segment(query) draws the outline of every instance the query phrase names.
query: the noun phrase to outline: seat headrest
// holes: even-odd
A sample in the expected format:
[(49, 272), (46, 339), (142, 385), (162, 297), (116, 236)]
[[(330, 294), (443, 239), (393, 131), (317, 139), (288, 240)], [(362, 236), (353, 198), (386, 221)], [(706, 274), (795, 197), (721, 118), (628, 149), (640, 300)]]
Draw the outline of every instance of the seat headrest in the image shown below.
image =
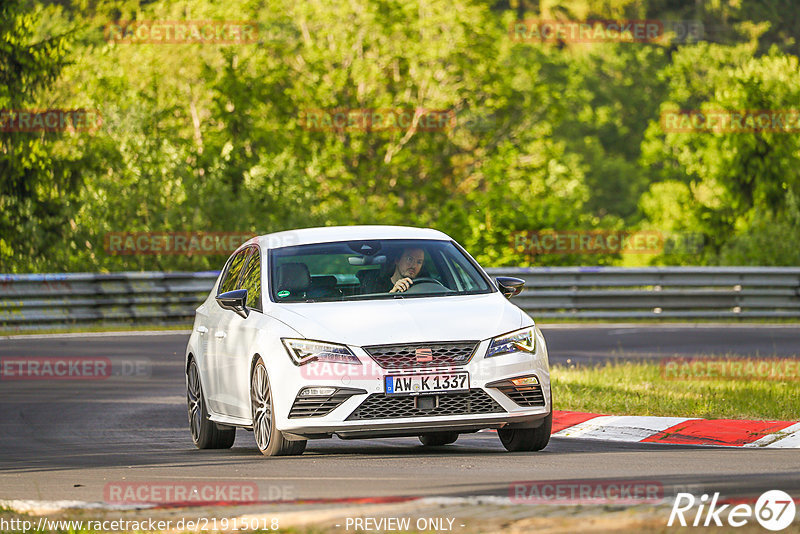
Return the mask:
[(306, 264), (297, 262), (283, 264), (279, 266), (277, 272), (278, 277), (277, 290), (302, 291), (307, 290), (310, 285), (311, 280), (308, 268)]

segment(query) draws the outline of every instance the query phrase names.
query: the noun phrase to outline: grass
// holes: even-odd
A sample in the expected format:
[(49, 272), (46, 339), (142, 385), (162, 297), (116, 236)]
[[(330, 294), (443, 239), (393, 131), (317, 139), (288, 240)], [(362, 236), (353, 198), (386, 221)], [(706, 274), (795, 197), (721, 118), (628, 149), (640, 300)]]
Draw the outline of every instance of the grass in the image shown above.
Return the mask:
[(551, 370), (555, 409), (618, 415), (678, 416), (717, 419), (800, 420), (800, 385), (796, 380), (734, 379), (719, 378), (703, 379), (686, 378), (680, 379), (667, 379), (663, 377), (661, 364), (645, 362), (614, 362), (599, 366), (554, 365)]

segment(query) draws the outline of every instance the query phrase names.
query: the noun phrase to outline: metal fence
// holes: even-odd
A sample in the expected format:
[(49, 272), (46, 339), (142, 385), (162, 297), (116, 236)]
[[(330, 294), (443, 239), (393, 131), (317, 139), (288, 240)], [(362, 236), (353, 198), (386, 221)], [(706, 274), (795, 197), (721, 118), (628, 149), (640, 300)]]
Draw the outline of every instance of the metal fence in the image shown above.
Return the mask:
[(768, 267), (657, 267), (635, 268), (605, 267), (560, 267), (556, 268), (510, 268), (489, 270), (492, 276), (515, 276), (526, 280), (526, 290), (514, 299), (517, 304), (535, 317), (550, 318), (572, 318), (630, 319), (651, 318), (745, 319), (762, 318), (800, 318), (800, 268)]
[[(800, 268), (728, 267), (668, 267), (628, 268), (606, 267), (539, 267), (535, 268), (500, 268), (487, 270), (491, 276), (513, 276), (525, 279), (527, 289), (513, 300), (535, 318), (583, 319), (690, 318), (709, 320), (725, 318), (800, 318)], [(217, 272), (180, 273), (138, 272), (106, 274), (68, 274), (0, 275), (0, 325), (6, 330), (44, 329), (95, 323), (112, 324), (189, 324), (199, 303), (207, 294), (216, 279)]]
[(216, 279), (218, 272), (178, 272), (172, 273), (150, 272), (125, 272), (108, 274), (77, 273), (73, 274), (0, 275), (0, 325), (7, 330), (28, 330), (96, 323), (113, 324), (133, 323), (170, 325), (183, 323), (190, 324), (195, 309), (207, 294)]

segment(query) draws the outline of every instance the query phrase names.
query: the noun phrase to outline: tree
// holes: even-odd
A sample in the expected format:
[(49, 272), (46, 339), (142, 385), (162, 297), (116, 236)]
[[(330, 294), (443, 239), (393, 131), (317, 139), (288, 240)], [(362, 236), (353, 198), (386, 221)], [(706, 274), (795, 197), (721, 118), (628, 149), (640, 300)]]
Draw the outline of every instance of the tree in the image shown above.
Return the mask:
[[(667, 123), (652, 122), (643, 147), (643, 161), (657, 167), (666, 180), (686, 183), (689, 191), (688, 206), (672, 215), (676, 221), (681, 219), (681, 211), (690, 214), (683, 224), (690, 221), (709, 236), (711, 248), (707, 261), (719, 261), (715, 254), (739, 234), (751, 234), (774, 223), (791, 226), (796, 224), (795, 200), (800, 194), (800, 176), (797, 172), (800, 156), (796, 122), (797, 104), (800, 100), (800, 81), (797, 57), (784, 55), (775, 48), (766, 56), (753, 57), (750, 45), (728, 46), (699, 44), (681, 49), (664, 73), (670, 84), (670, 97), (662, 106), (662, 112), (684, 117), (678, 110), (697, 110), (705, 116), (742, 117), (740, 126), (669, 128)], [(753, 260), (775, 257), (764, 239), (766, 248)], [(754, 119), (763, 112), (770, 118), (762, 129)], [(642, 206), (647, 213), (655, 213), (652, 200)], [(651, 197), (657, 196), (657, 188), (652, 186)]]
[(30, 267), (42, 255), (61, 248), (62, 238), (69, 227), (68, 221), (76, 209), (69, 203), (74, 200), (80, 183), (80, 161), (57, 153), (56, 142), (61, 133), (14, 131), (19, 128), (12, 124), (16, 113), (28, 111), (40, 102), (37, 98), (42, 91), (54, 83), (67, 61), (69, 34), (42, 35), (40, 26), (46, 11), (39, 8), (31, 8), (21, 0), (8, 0), (0, 3), (0, 110), (4, 111), (4, 127), (0, 132), (0, 271)]

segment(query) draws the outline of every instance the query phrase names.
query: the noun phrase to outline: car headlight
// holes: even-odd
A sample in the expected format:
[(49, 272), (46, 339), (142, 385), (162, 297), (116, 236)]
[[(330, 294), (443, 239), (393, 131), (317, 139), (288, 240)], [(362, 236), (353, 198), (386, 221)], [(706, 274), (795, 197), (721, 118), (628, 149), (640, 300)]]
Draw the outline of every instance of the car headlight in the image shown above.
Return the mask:
[(339, 363), (361, 365), (360, 361), (347, 346), (343, 345), (300, 339), (282, 338), (282, 341), (294, 363), (299, 366), (316, 361), (323, 361)]
[(528, 327), (493, 338), (491, 342), (485, 357), (491, 357), (511, 353), (522, 352), (531, 353), (535, 352), (535, 340), (534, 327)]

